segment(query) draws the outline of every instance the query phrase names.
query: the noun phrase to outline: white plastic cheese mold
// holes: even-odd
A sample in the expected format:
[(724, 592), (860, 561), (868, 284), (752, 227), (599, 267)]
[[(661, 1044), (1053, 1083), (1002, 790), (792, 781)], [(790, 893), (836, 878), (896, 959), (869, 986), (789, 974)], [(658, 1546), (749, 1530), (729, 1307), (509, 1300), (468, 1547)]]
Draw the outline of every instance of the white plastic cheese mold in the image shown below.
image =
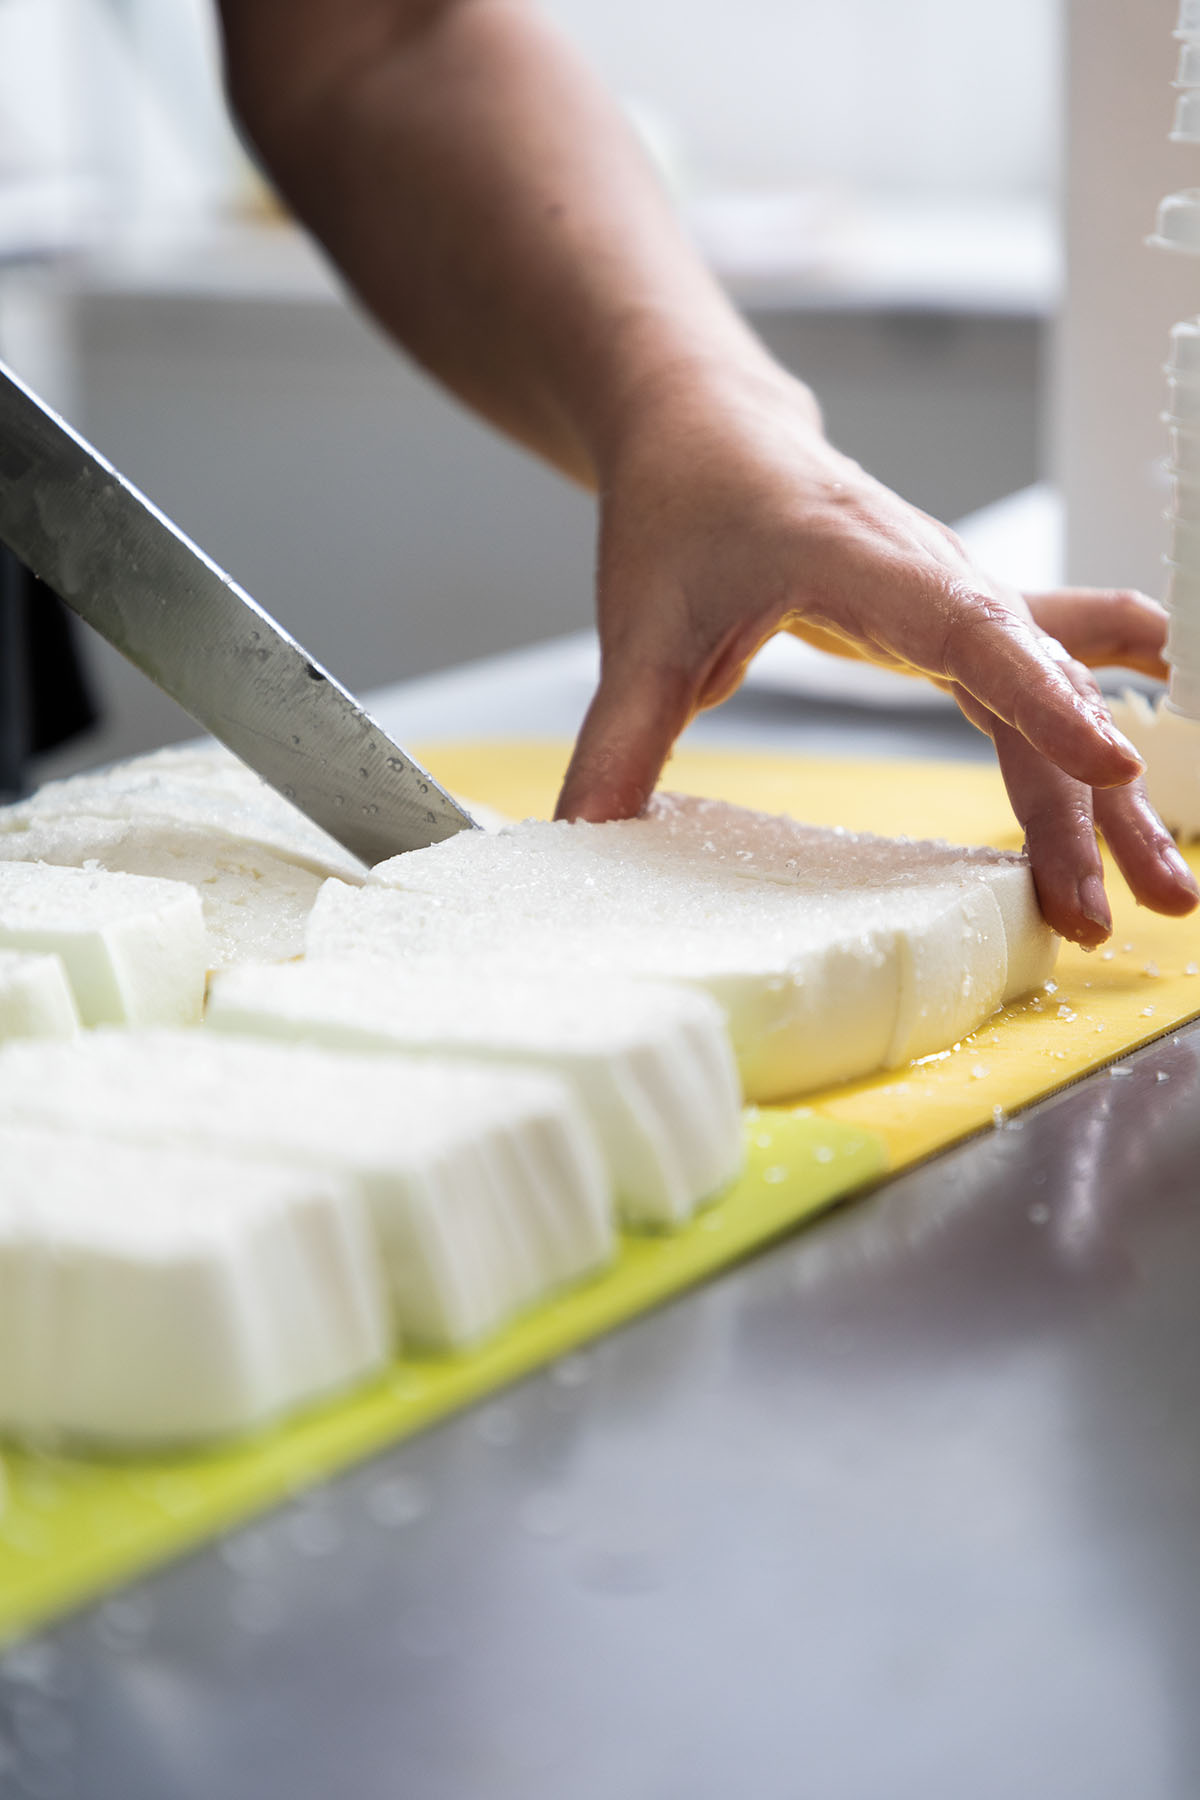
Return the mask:
[(1016, 855), (827, 830), (706, 800), (659, 795), (644, 819), (601, 825), (529, 822), (498, 834), (467, 833), (380, 865), (362, 890), (330, 881), (320, 893), (306, 932), (308, 957), (452, 958), (464, 966), (630, 975), (683, 982), (709, 992), (726, 1015), (746, 1097), (770, 1102), (942, 1050), (976, 1028), (1001, 1004), (1037, 988), (1052, 971), (1059, 942), (1040, 917), (1028, 864)]
[(721, 1010), (709, 996), (678, 986), (569, 973), (542, 975), (459, 969), (452, 961), (417, 969), (359, 959), (241, 967), (216, 978), (209, 995), (208, 1025), (224, 1031), (322, 1043), (332, 1048), (403, 1051), (412, 1054), (457, 1056), (555, 1071), (572, 1085), (604, 1151), (621, 1218), (629, 1225), (677, 1226), (736, 1177), (742, 1162), (739, 1082)]
[(255, 1428), (312, 1401), (370, 1377), (390, 1353), (389, 1321), (372, 1228), (360, 1197), (348, 1183), (326, 1173), (189, 1151), (124, 1144), (98, 1136), (20, 1125), (0, 1125), (0, 1432), (44, 1442), (63, 1439), (116, 1449), (190, 1443)]
[(1139, 751), (1145, 763), (1144, 780), (1148, 797), (1167, 827), (1185, 842), (1200, 837), (1200, 722), (1172, 709), (1163, 698), (1154, 704), (1135, 690), (1129, 690), (1109, 704), (1116, 724)]
[(0, 1121), (30, 1123), (170, 1148), (204, 1147), (235, 1155), (326, 1170), (352, 1182), (371, 1209), (398, 1334), (409, 1343), (451, 1347), (481, 1338), (527, 1305), (603, 1267), (613, 1255), (614, 1237), (604, 1165), (591, 1130), (568, 1086), (548, 1074), (370, 1054), (351, 1054), (190, 1031), (86, 1033), (75, 1045), (13, 1043), (0, 1050)]

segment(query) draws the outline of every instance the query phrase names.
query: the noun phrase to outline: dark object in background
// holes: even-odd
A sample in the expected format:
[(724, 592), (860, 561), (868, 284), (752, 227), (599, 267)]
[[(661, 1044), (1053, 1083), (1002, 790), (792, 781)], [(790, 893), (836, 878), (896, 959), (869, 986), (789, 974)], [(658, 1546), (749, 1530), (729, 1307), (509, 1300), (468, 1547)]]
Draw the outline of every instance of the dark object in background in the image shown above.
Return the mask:
[(0, 798), (11, 799), (26, 790), (30, 759), (57, 747), (94, 726), (100, 718), (89, 687), (75, 637), (74, 621), (55, 595), (24, 568), (10, 553), (0, 547)]

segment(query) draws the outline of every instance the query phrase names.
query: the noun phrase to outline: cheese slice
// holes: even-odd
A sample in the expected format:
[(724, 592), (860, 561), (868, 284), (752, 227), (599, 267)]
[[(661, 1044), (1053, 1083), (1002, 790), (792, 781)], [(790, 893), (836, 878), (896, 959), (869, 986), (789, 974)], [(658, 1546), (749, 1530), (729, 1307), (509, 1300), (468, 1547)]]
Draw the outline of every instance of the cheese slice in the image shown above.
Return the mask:
[(415, 961), (434, 954), (517, 968), (586, 970), (681, 981), (705, 989), (724, 1008), (747, 1098), (769, 1102), (944, 1049), (981, 1024), (998, 1005), (1044, 982), (1053, 967), (1058, 942), (1039, 916), (1028, 866), (1019, 856), (816, 828), (707, 800), (660, 795), (643, 819), (600, 825), (529, 822), (493, 836), (469, 832), (378, 866), (363, 890), (327, 883), (310, 917), (305, 940), (309, 957), (380, 955)]
[(545, 1073), (280, 1045), (204, 1032), (89, 1033), (72, 1046), (13, 1043), (0, 1050), (0, 1120), (43, 1124), (167, 1147), (197, 1146), (335, 1172), (352, 1181), (371, 1207), (400, 1335), (414, 1343), (448, 1346), (476, 1340), (531, 1302), (604, 1266), (614, 1249), (610, 1199), (600, 1152), (574, 1097), (564, 1083)]
[(281, 961), (302, 954), (306, 921), (324, 877), (306, 864), (292, 862), (260, 843), (203, 827), (147, 818), (124, 820), (76, 813), (27, 819), (20, 827), (0, 832), (0, 862), (43, 862), (59, 866), (88, 867), (189, 883), (199, 896), (209, 937), (212, 967), (223, 968), (242, 961)]
[[(287, 960), (302, 953), (304, 925), (322, 880), (334, 876), (352, 883), (364, 878), (363, 865), (221, 745), (201, 742), (161, 750), (97, 771), (46, 784), (27, 800), (0, 810), (0, 861), (41, 861), (61, 866), (85, 866), (192, 883), (200, 894), (216, 969), (247, 961)], [(511, 823), (503, 814), (473, 801), (461, 802), (484, 829), (495, 831)]]
[(217, 978), (209, 994), (208, 1025), (224, 1031), (323, 1043), (335, 1048), (374, 1049), (452, 1056), (546, 1068), (570, 1082), (601, 1143), (622, 1219), (631, 1225), (668, 1226), (680, 1224), (736, 1177), (742, 1162), (739, 1085), (722, 1013), (710, 997), (684, 988), (577, 974), (506, 973), (443, 962), (436, 968), (367, 963), (360, 959), (242, 967)]
[(369, 1377), (389, 1355), (390, 1331), (374, 1236), (362, 1199), (347, 1183), (323, 1172), (222, 1158), (211, 1153), (126, 1145), (98, 1136), (8, 1123), (0, 1127), (0, 1432), (54, 1443), (62, 1437), (112, 1448), (184, 1445), (261, 1426), (295, 1408)]
[(93, 772), (89, 771), (44, 785), (26, 800), (0, 810), (0, 831), (20, 830), (32, 822), (82, 815), (89, 818), (167, 822), (225, 836), (266, 849), (321, 876), (355, 881), (365, 872), (359, 861), (225, 748), (215, 743), (164, 749)]
[(131, 1025), (196, 1023), (202, 1010), (210, 949), (198, 895), (187, 884), (91, 869), (59, 867), (38, 863), (0, 863), (0, 947), (56, 953), (63, 961), (83, 1024), (117, 1023)]
[(79, 1031), (79, 1016), (65, 968), (59, 955), (42, 952), (0, 949), (0, 1039), (25, 1037), (73, 1038)]

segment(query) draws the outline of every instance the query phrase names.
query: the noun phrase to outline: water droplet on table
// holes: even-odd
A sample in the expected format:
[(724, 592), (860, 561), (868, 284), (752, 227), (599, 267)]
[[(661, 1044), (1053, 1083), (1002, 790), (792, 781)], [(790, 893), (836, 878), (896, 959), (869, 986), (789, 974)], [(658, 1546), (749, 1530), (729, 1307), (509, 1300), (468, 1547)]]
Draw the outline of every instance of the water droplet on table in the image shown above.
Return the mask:
[(583, 1353), (576, 1353), (564, 1357), (554, 1364), (550, 1371), (552, 1380), (559, 1386), (567, 1388), (577, 1388), (583, 1385), (592, 1377), (592, 1362), (590, 1357)]
[(342, 1544), (342, 1528), (333, 1515), (322, 1507), (302, 1507), (287, 1520), (286, 1529), (288, 1540), (302, 1555), (313, 1557), (333, 1554)]
[(413, 1523), (430, 1511), (431, 1498), (426, 1485), (416, 1477), (400, 1475), (373, 1483), (367, 1492), (365, 1504), (367, 1513), (374, 1522), (388, 1529), (398, 1529)]
[(516, 1441), (518, 1434), (517, 1421), (512, 1408), (506, 1405), (494, 1405), (485, 1409), (478, 1417), (477, 1430), (480, 1437), (490, 1448), (506, 1448)]
[(561, 1536), (566, 1532), (570, 1518), (569, 1507), (564, 1496), (551, 1490), (542, 1490), (529, 1495), (519, 1504), (518, 1515), (520, 1526), (528, 1535), (540, 1539), (553, 1539)]
[(280, 1596), (272, 1587), (260, 1582), (247, 1582), (238, 1586), (231, 1598), (230, 1609), (235, 1628), (256, 1635), (265, 1635), (278, 1629), (283, 1622), (284, 1610)]

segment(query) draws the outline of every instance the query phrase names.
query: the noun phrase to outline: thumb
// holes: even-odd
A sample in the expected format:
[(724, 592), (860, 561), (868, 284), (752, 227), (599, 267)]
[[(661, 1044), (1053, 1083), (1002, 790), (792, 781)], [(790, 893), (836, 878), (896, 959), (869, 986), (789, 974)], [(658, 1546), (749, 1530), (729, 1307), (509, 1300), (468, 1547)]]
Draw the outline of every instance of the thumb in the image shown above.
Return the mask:
[(583, 722), (556, 807), (556, 818), (598, 822), (638, 816), (648, 801), (675, 741), (695, 712), (694, 685), (683, 670), (641, 661), (605, 662), (600, 684)]

